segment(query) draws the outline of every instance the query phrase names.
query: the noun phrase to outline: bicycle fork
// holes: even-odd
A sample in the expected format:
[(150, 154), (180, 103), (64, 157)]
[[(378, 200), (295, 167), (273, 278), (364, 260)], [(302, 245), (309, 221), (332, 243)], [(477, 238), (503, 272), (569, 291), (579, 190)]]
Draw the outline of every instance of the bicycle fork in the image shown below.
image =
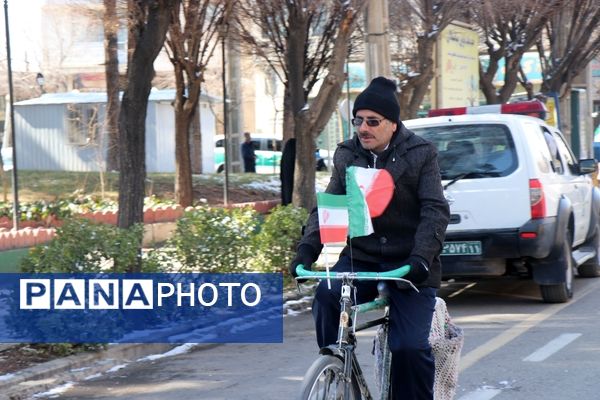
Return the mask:
[(354, 355), (353, 350), (354, 344), (350, 343), (350, 335), (349, 331), (351, 318), (349, 313), (352, 307), (351, 292), (351, 286), (345, 283), (342, 286), (340, 301), (341, 308), (338, 332), (338, 349), (343, 353), (344, 359), (344, 399), (349, 399), (352, 382), (353, 359)]
[(341, 351), (343, 345), (348, 343), (348, 333), (350, 320), (351, 320), (349, 312), (351, 309), (352, 302), (351, 299), (351, 289), (350, 285), (343, 284), (341, 294), (340, 302), (341, 308), (339, 324), (338, 333), (338, 347)]

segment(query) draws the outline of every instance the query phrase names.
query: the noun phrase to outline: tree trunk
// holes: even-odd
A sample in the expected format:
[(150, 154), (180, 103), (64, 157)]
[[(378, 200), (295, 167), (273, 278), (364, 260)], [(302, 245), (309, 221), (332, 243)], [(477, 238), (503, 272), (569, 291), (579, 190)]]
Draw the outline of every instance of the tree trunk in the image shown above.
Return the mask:
[(498, 93), (498, 104), (507, 103), (517, 86), (518, 80), (518, 73), (520, 68), (520, 64), (523, 52), (514, 52), (512, 56), (505, 57), (506, 64), (505, 66), (504, 83)]
[(315, 155), (315, 142), (309, 129), (310, 125), (309, 117), (305, 115), (297, 119), (295, 132), (296, 138), (296, 152), (294, 182), (294, 188), (292, 196), (294, 205), (310, 210), (316, 205), (315, 183), (316, 179), (315, 168), (316, 170)]
[(194, 110), (190, 104), (191, 100), (178, 96), (175, 101), (175, 175), (175, 186), (176, 202), (183, 207), (191, 206), (193, 202), (193, 191), (191, 165), (190, 150), (190, 130), (192, 119), (195, 115)]
[(290, 17), (288, 43), (287, 44), (286, 58), (288, 66), (288, 72), (287, 89), (284, 94), (289, 95), (288, 102), (292, 115), (296, 116), (303, 108), (306, 104), (308, 94), (304, 91), (304, 80), (305, 48), (308, 35), (309, 23), (305, 15), (298, 15), (297, 11)]
[(144, 0), (127, 0), (128, 28), (127, 53), (127, 65), (131, 63), (133, 54), (137, 44), (139, 32), (142, 30), (145, 18), (144, 17)]
[[(128, 228), (137, 223), (143, 222), (144, 185), (146, 176), (145, 155), (145, 127), (148, 99), (154, 74), (153, 63), (162, 48), (171, 17), (170, 9), (176, 0), (155, 0), (143, 3), (146, 14), (145, 22), (142, 29), (138, 30), (135, 35), (136, 46), (132, 54), (127, 74), (127, 86), (124, 92), (119, 118), (119, 157), (120, 163), (119, 186), (119, 201), (118, 224), (119, 228)], [(132, 270), (139, 270), (140, 265), (136, 265)]]
[[(193, 200), (192, 167), (191, 158), (191, 145), (190, 145), (192, 121), (195, 116), (199, 100), (201, 87), (201, 80), (198, 78), (188, 84), (186, 89), (185, 71), (182, 63), (175, 63), (176, 95), (174, 104), (175, 116), (175, 194), (177, 203), (184, 207), (192, 206)], [(190, 79), (189, 73), (187, 78)]]
[(429, 90), (429, 86), (433, 77), (433, 46), (436, 40), (432, 38), (418, 38), (419, 54), (419, 64), (420, 68), (419, 75), (413, 78), (415, 82), (410, 99), (408, 102), (408, 118), (416, 118), (417, 114), (425, 96)]
[[(192, 116), (191, 127), (191, 138), (190, 142), (191, 150), (191, 162), (192, 174), (203, 174), (203, 167), (201, 127), (200, 114)], [(192, 184), (193, 187), (193, 181)]]
[(294, 113), (292, 110), (292, 103), (289, 85), (286, 85), (284, 93), (283, 106), (283, 140), (284, 142), (289, 139), (294, 137)]
[(479, 66), (479, 82), (480, 88), (486, 100), (486, 104), (496, 104), (498, 96), (497, 95), (496, 88), (493, 83), (493, 81), (495, 74), (498, 69), (498, 65), (497, 61), (493, 61), (490, 56), (490, 62), (488, 66), (488, 69), (484, 71), (483, 67), (480, 61)]
[(107, 153), (106, 170), (111, 171), (118, 170), (118, 132), (119, 109), (119, 80), (118, 45), (117, 36), (119, 23), (117, 15), (116, 4), (116, 0), (104, 0), (105, 14), (104, 18), (105, 52), (105, 67), (107, 100), (106, 113), (105, 132), (108, 139), (107, 148)]

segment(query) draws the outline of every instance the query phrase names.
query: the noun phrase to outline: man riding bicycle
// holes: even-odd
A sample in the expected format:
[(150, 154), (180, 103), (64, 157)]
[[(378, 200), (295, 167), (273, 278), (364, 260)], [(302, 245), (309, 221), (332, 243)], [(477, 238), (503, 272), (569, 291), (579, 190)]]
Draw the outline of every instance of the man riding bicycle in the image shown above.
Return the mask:
[[(342, 252), (332, 271), (382, 271), (409, 264), (412, 268), (405, 278), (411, 281), (419, 288), (419, 292), (389, 283), (390, 319), (389, 347), (392, 353), (392, 399), (432, 400), (435, 366), (428, 339), (435, 305), (436, 290), (441, 284), (440, 254), (449, 217), (449, 209), (443, 193), (435, 146), (406, 129), (400, 120), (395, 82), (379, 76), (355, 99), (352, 124), (358, 129), (354, 138), (341, 143), (334, 154), (332, 176), (325, 192), (333, 194), (346, 194), (346, 168), (351, 166), (384, 169), (391, 174), (395, 185), (393, 197), (382, 215), (372, 219), (374, 233), (367, 236), (352, 238)], [(318, 345), (322, 348), (336, 343), (338, 328), (340, 281), (332, 281), (330, 290), (324, 280), (317, 287), (312, 307)], [(308, 269), (318, 257), (322, 248), (319, 232), (318, 212), (315, 208), (309, 217), (296, 256), (290, 266), (290, 273), (296, 277), (296, 266), (302, 263)], [(356, 282), (357, 303), (369, 301), (377, 296), (377, 283), (372, 281)]]

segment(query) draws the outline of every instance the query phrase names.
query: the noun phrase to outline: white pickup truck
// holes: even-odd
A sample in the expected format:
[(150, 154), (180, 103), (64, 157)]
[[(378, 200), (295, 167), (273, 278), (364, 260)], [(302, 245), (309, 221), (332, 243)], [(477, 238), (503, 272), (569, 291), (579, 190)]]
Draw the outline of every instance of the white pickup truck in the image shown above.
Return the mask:
[(442, 256), (443, 274), (445, 278), (515, 274), (529, 276), (540, 286), (544, 302), (567, 302), (573, 293), (573, 278), (576, 270), (580, 277), (600, 277), (600, 190), (594, 186), (590, 175), (598, 169), (595, 159), (576, 159), (560, 131), (542, 121), (546, 108), (538, 100), (512, 104), (435, 110), (429, 113), (438, 116), (404, 121), (405, 125), (417, 134), (434, 143), (438, 149), (445, 195), (450, 207), (451, 215)]

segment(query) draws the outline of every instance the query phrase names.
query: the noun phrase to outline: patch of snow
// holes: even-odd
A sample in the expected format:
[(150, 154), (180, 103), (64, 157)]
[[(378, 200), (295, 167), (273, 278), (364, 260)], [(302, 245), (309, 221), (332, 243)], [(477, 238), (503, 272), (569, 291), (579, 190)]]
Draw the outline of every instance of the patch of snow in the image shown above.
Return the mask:
[(290, 300), (286, 301), (284, 307), (285, 305), (289, 305), (302, 304), (311, 301), (312, 301), (312, 296), (306, 296), (298, 300)]
[(119, 364), (121, 365), (117, 365), (111, 368), (107, 371), (105, 372), (110, 373), (115, 372), (120, 370), (126, 367), (128, 365), (126, 364)]
[(96, 373), (96, 374), (91, 375), (84, 378), (85, 381), (94, 379), (102, 376), (104, 374), (100, 373)]
[(278, 177), (273, 177), (269, 179), (271, 180), (260, 182), (253, 182), (246, 184), (240, 185), (241, 187), (265, 191), (278, 192), (281, 190), (281, 183)]
[(10, 374), (0, 375), (0, 381), (5, 381), (10, 379), (15, 376), (15, 374), (9, 373)]
[(151, 361), (159, 359), (166, 357), (174, 356), (186, 353), (188, 352), (198, 344), (196, 343), (186, 343), (176, 347), (167, 352), (160, 354), (155, 354), (144, 357), (137, 360), (138, 361)]
[(57, 397), (62, 393), (74, 386), (74, 382), (68, 382), (64, 384), (54, 388), (48, 391), (32, 395), (33, 398), (45, 398), (43, 397), (51, 398), (55, 398)]
[(83, 368), (71, 369), (71, 372), (79, 372), (87, 370), (91, 368), (92, 367), (81, 367)]

